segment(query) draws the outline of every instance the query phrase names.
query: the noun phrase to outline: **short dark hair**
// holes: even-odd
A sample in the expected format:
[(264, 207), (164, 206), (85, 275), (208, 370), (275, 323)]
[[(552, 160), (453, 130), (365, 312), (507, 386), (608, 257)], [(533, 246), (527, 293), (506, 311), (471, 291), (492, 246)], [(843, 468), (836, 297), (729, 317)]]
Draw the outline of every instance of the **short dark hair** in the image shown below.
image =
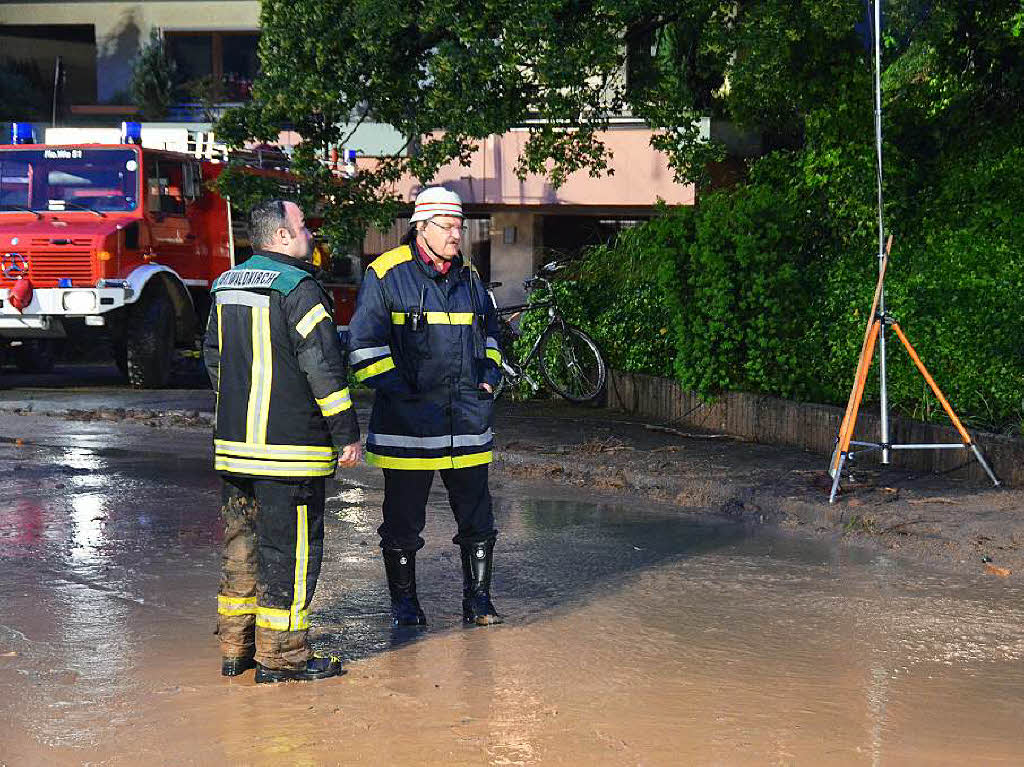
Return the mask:
[(260, 202), (251, 209), (249, 216), (249, 227), (250, 239), (254, 247), (261, 248), (271, 244), (273, 236), (278, 228), (286, 228), (293, 236), (297, 236), (288, 223), (287, 218), (285, 203), (294, 201), (279, 199), (273, 199)]

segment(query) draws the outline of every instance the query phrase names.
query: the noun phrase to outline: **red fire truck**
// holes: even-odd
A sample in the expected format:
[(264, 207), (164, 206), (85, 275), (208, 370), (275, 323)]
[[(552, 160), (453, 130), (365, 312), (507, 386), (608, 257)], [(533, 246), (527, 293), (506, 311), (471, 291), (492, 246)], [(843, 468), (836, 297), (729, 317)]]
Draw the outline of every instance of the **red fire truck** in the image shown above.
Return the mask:
[[(199, 134), (180, 128), (151, 128), (128, 123), (118, 129), (49, 129), (44, 144), (34, 143), (14, 126), (12, 144), (0, 145), (0, 337), (23, 370), (42, 371), (52, 366), (54, 343), (71, 332), (111, 343), (114, 359), (135, 388), (162, 387), (168, 382), (176, 350), (196, 351), (210, 306), (210, 285), (216, 277), (249, 254), (244, 228), (233, 224), (230, 206), (208, 185), (225, 168), (226, 150), (214, 143), (212, 134)], [(291, 182), (284, 153), (251, 151), (239, 155), (254, 172), (279, 178), (284, 192)], [(331, 285), (335, 296), (337, 325), (344, 326), (352, 313), (359, 269), (336, 270), (343, 277)]]

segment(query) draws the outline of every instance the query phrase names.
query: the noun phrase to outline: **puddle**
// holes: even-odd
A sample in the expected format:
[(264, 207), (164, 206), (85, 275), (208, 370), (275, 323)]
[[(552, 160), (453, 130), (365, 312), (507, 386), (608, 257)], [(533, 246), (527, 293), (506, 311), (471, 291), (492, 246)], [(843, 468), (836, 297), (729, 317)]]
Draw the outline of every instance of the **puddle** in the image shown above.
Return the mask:
[[(442, 494), (433, 494), (417, 578), (430, 627), (421, 633), (391, 634), (376, 534), (381, 498), (378, 485), (346, 481), (329, 490), (325, 570), (312, 609), (315, 645), (341, 652), (350, 671), (344, 678), (315, 684), (254, 687), (251, 673), (232, 681), (219, 677), (214, 612), (219, 563), (218, 488), (204, 461), (78, 448), (21, 455), (21, 470), (8, 479), (20, 492), (0, 500), (0, 718), (9, 725), (0, 745), (0, 762), (64, 764), (308, 764), (410, 762), (440, 764), (1019, 764), (1024, 750), (1024, 614), (1021, 589), (1011, 582), (947, 575), (882, 555), (645, 508), (520, 496), (510, 484), (499, 495), (494, 599), (509, 621), (500, 627), (464, 629), (460, 622), (461, 573), (451, 513)], [(60, 486), (20, 478), (45, 479), (49, 465), (68, 466)], [(17, 448), (0, 444), (0, 458), (11, 458)]]

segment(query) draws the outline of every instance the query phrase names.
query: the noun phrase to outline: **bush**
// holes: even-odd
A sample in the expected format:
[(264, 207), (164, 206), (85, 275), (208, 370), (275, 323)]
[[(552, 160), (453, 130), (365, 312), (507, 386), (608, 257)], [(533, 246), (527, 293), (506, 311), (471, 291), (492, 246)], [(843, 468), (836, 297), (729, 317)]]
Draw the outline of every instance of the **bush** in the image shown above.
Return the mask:
[[(877, 275), (877, 248), (870, 149), (854, 144), (812, 144), (804, 151), (772, 154), (756, 162), (748, 184), (702, 196), (696, 209), (665, 209), (654, 219), (621, 236), (613, 246), (590, 249), (575, 278), (557, 283), (559, 302), (569, 317), (599, 340), (613, 368), (672, 377), (706, 397), (729, 391), (745, 391), (843, 405), (848, 397)], [(887, 305), (963, 420), (979, 428), (1020, 432), (1024, 404), (1024, 235), (1024, 126), (1024, 122), (950, 142), (923, 168), (912, 158), (891, 151), (894, 182), (888, 186), (887, 223), (896, 233), (887, 281)], [(940, 421), (946, 418), (894, 335), (889, 334), (889, 397), (893, 412)], [(864, 398), (869, 408), (878, 393), (876, 366)]]

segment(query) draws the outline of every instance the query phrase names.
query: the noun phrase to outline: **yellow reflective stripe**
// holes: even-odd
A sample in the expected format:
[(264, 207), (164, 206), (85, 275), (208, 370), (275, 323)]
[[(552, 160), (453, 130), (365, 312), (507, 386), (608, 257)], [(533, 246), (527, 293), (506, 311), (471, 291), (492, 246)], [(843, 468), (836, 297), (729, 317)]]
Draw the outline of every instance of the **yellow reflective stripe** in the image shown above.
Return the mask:
[[(451, 312), (429, 311), (424, 313), (428, 324), (447, 325), (472, 325), (474, 316), (472, 312)], [(406, 320), (406, 314), (399, 312), (391, 312), (392, 323), (398, 325), (405, 324)]]
[(354, 376), (357, 382), (361, 382), (370, 377), (381, 374), (395, 368), (393, 358), (389, 356), (355, 372)]
[(267, 307), (259, 309), (261, 324), (261, 336), (263, 344), (263, 364), (262, 368), (263, 376), (262, 397), (259, 404), (260, 414), (258, 425), (257, 442), (265, 444), (270, 410), (270, 401), (273, 376), (273, 367), (270, 325), (270, 311)]
[(492, 458), (492, 451), (456, 456), (450, 456), (438, 458), (404, 458), (380, 455), (367, 451), (366, 456), (367, 463), (381, 468), (415, 470), (433, 470), (459, 468), (466, 468), (491, 462)]
[(222, 595), (218, 595), (218, 613), (222, 615), (236, 616), (241, 615), (250, 615), (256, 613), (256, 597), (227, 597)]
[(323, 398), (316, 398), (316, 401), (324, 417), (332, 416), (351, 408), (352, 404), (348, 388), (334, 392)]
[(215, 393), (215, 414), (214, 423), (216, 424), (218, 420), (219, 408), (219, 396), (221, 380), (223, 379), (223, 349), (222, 330), (223, 326), (222, 307), (219, 303), (216, 307), (217, 314), (218, 350), (218, 363), (217, 390)]
[(308, 337), (317, 323), (330, 317), (322, 304), (315, 304), (296, 325), (296, 331), (304, 338)]
[(483, 464), (490, 463), (492, 459), (492, 451), (486, 451), (488, 452), (470, 454), (455, 456), (452, 459), (453, 468), (457, 469), (462, 468), (466, 468)]
[(223, 306), (219, 303), (216, 308), (217, 310), (218, 336), (218, 355), (223, 354), (223, 336), (222, 332), (223, 324), (222, 312)]
[(401, 263), (412, 260), (411, 248), (407, 245), (403, 245), (384, 253), (373, 261), (369, 266), (376, 274), (378, 279), (383, 278), (386, 273), (395, 266)]
[(284, 609), (270, 608), (261, 606), (257, 606), (256, 611), (256, 626), (281, 631), (285, 631), (289, 630), (290, 620), (290, 614), (288, 610)]
[(307, 446), (276, 444), (264, 444), (256, 445), (242, 442), (214, 439), (215, 447), (218, 453), (228, 453), (254, 457), (264, 457), (274, 459), (286, 460), (290, 458), (320, 458), (324, 460), (333, 459), (337, 456), (334, 448), (329, 446)]
[(297, 507), (295, 569), (294, 573), (293, 600), (291, 608), (290, 625), (290, 630), (300, 630), (309, 627), (308, 615), (304, 608), (306, 600), (306, 580), (308, 565), (308, 508), (305, 504)]
[(281, 462), (265, 460), (245, 460), (215, 455), (215, 470), (257, 476), (307, 477), (312, 476), (330, 476), (335, 472), (335, 461), (289, 461)]
[(434, 324), (467, 325), (472, 325), (474, 316), (472, 312), (454, 312), (450, 313), (442, 312), (427, 312), (427, 323)]
[(256, 611), (255, 606), (248, 608), (231, 609), (227, 608), (218, 608), (218, 614), (226, 616), (243, 616), (254, 615)]
[(500, 352), (496, 349), (487, 349), (486, 356), (500, 366), (502, 362), (502, 357)]
[(269, 405), (273, 371), (270, 337), (270, 319), (269, 308), (252, 307), (252, 359), (250, 389), (247, 411), (246, 432), (246, 442), (261, 444), (266, 443), (266, 432), (269, 415)]

